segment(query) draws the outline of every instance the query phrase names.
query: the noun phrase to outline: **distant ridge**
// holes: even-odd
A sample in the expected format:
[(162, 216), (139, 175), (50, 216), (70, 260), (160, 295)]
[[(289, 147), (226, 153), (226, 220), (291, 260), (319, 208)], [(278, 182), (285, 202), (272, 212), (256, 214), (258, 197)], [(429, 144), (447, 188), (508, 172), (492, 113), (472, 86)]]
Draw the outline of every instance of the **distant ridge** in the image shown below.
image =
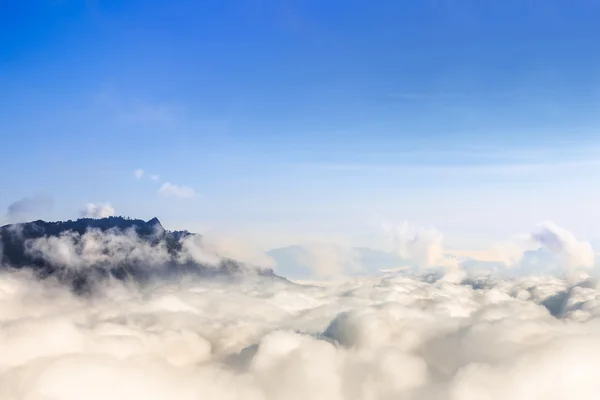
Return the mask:
[[(96, 281), (105, 279), (134, 280), (139, 283), (183, 275), (236, 277), (248, 272), (249, 268), (234, 260), (222, 259), (216, 266), (196, 262), (190, 257), (184, 257), (183, 240), (192, 236), (200, 238), (202, 236), (186, 231), (167, 231), (156, 217), (147, 221), (118, 216), (103, 218), (82, 218), (75, 220), (49, 222), (41, 220), (23, 223), (0, 226), (0, 260), (3, 268), (23, 269), (30, 268), (41, 278), (54, 277), (73, 286), (77, 293), (89, 292)], [(280, 278), (269, 269), (258, 269), (258, 275)]]
[[(2, 232), (19, 227), (21, 231), (33, 237), (41, 237), (45, 235), (58, 235), (67, 231), (71, 231), (83, 234), (90, 229), (98, 229), (102, 231), (106, 231), (112, 229), (117, 229), (124, 230), (133, 228), (139, 235), (151, 235), (157, 228), (163, 231), (165, 230), (159, 220), (155, 217), (148, 221), (119, 216), (112, 216), (104, 218), (81, 218), (74, 220), (48, 222), (40, 220), (24, 223), (4, 225), (0, 228), (0, 232)], [(190, 234), (188, 231), (180, 231), (183, 233)]]

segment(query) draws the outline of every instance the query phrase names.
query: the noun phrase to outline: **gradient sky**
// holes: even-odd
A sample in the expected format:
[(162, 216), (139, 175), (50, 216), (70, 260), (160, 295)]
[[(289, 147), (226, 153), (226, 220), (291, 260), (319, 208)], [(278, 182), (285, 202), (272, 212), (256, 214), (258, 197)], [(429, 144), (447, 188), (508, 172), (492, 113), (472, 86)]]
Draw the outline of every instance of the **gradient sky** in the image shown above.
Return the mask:
[[(440, 228), (455, 247), (477, 247), (479, 242), (529, 230), (533, 224), (550, 219), (593, 241), (600, 240), (600, 134), (600, 2), (596, 0), (497, 0), (320, 1), (214, 0), (197, 1), (5, 0), (0, 3), (0, 169), (0, 211), (19, 199), (36, 196), (52, 199), (52, 206), (34, 210), (29, 218), (74, 219), (87, 202), (110, 202), (119, 214), (143, 218), (158, 216), (166, 227), (200, 230), (213, 227), (281, 238), (285, 235), (359, 235), (393, 220)], [(194, 189), (196, 196), (162, 196), (158, 190), (165, 182)], [(133, 175), (139, 167), (146, 173), (139, 180)]]

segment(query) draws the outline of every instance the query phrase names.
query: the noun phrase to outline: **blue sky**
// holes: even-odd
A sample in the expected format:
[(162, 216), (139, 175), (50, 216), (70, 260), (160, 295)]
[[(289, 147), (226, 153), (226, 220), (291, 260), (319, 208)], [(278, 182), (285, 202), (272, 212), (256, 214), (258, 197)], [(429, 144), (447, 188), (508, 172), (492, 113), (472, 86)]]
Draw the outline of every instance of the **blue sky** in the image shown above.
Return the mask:
[[(0, 5), (0, 127), (2, 139), (0, 210), (22, 198), (40, 195), (53, 198), (52, 207), (36, 210), (30, 218), (72, 219), (87, 202), (110, 202), (119, 214), (145, 218), (158, 216), (166, 226), (200, 230), (207, 227), (254, 232), (259, 235), (358, 235), (385, 221), (404, 221), (439, 228), (461, 246), (521, 231), (542, 220), (552, 220), (597, 241), (599, 192), (600, 60), (600, 3), (595, 0), (537, 0), (301, 1), (222, 0), (208, 1), (86, 1), (54, 0), (26, 2), (7, 0)], [(158, 191), (165, 182), (194, 189), (194, 197), (162, 196)], [(140, 167), (146, 174), (136, 180), (133, 171)]]

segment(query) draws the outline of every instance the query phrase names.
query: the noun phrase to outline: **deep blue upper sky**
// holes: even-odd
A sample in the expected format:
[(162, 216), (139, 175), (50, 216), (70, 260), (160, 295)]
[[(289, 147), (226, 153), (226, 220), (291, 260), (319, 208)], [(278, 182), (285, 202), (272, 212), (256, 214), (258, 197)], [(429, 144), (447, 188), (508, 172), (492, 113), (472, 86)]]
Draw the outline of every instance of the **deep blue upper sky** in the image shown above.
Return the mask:
[[(190, 223), (314, 231), (359, 230), (375, 218), (407, 219), (474, 236), (486, 226), (502, 222), (505, 231), (525, 225), (537, 219), (556, 219), (584, 230), (600, 221), (592, 205), (599, 198), (595, 186), (600, 100), (600, 2), (594, 0), (409, 0), (405, 1), (309, 0), (128, 1), (6, 0), (0, 4), (0, 128), (2, 139), (0, 207), (40, 192), (54, 197), (51, 218), (70, 218), (87, 202), (111, 202), (119, 213), (142, 217), (158, 215), (178, 226)], [(156, 194), (163, 182), (192, 187), (198, 194), (185, 200)], [(135, 181), (131, 172), (138, 167), (146, 170), (145, 178)], [(587, 203), (572, 207), (568, 199), (583, 199)], [(146, 179), (151, 173), (161, 176), (158, 181)]]

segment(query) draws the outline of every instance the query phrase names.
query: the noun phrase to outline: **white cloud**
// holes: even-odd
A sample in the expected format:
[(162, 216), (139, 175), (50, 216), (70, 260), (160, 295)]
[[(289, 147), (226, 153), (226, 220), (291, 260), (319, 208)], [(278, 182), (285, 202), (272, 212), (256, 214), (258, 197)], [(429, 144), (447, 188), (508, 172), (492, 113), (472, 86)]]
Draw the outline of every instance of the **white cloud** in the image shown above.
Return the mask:
[(215, 231), (205, 233), (201, 235), (193, 236), (185, 239), (183, 245), (183, 249), (191, 255), (193, 259), (199, 262), (207, 262), (214, 263), (214, 258), (223, 259), (223, 258), (237, 260), (247, 264), (265, 268), (272, 268), (274, 265), (274, 260), (269, 256), (249, 237), (240, 237), (230, 234), (223, 234)]
[[(596, 371), (600, 370), (600, 282), (586, 276), (574, 281), (545, 275), (503, 280), (496, 276), (473, 277), (461, 284), (462, 279), (433, 279), (401, 273), (375, 277), (363, 277), (301, 286), (270, 279), (242, 278), (234, 282), (209, 279), (186, 280), (173, 286), (131, 287), (112, 282), (92, 298), (80, 298), (51, 280), (39, 281), (23, 271), (0, 273), (0, 355), (0, 398), (10, 400), (30, 398), (113, 400), (174, 398), (192, 400), (202, 393), (207, 397), (229, 400), (371, 400), (375, 399), (524, 400), (595, 400), (600, 387)], [(86, 265), (138, 261), (151, 265), (169, 259), (165, 247), (150, 247), (130, 232), (125, 235), (90, 231), (83, 235), (67, 234), (57, 238), (41, 238), (27, 244), (30, 251), (81, 270)], [(543, 222), (530, 234), (517, 237), (506, 258), (519, 263), (524, 253), (541, 251), (555, 256), (567, 268), (589, 267), (595, 258), (590, 244), (555, 224)], [(438, 265), (444, 254), (442, 233), (405, 224), (388, 229), (389, 248), (423, 266)], [(250, 241), (210, 234), (185, 240), (184, 254), (202, 262), (216, 262), (225, 255), (268, 262)], [(340, 243), (306, 245), (316, 270), (326, 276), (337, 274), (345, 263), (354, 261), (353, 249)]]
[(108, 84), (102, 87), (94, 96), (96, 105), (110, 117), (122, 122), (130, 124), (171, 124), (176, 123), (181, 120), (184, 116), (185, 107), (177, 104), (159, 103), (145, 99), (138, 99), (129, 97), (126, 93), (120, 92), (116, 86)]
[[(41, 282), (22, 271), (0, 273), (0, 352), (3, 356), (0, 377), (0, 398), (9, 400), (42, 398), (65, 399), (197, 399), (200, 392), (207, 398), (230, 400), (370, 400), (374, 399), (527, 400), (596, 400), (600, 385), (596, 372), (600, 369), (599, 289), (596, 282), (571, 283), (555, 277), (526, 278), (515, 280), (483, 279), (476, 288), (447, 281), (430, 281), (414, 276), (393, 276), (353, 279), (328, 284), (294, 285), (270, 279), (245, 279), (232, 282), (209, 280), (185, 281), (175, 287), (133, 288), (113, 284), (91, 299), (79, 297), (48, 280)], [(562, 298), (560, 313), (550, 314), (556, 297)]]
[(81, 235), (75, 232), (66, 232), (59, 236), (52, 236), (26, 241), (27, 252), (34, 256), (41, 257), (56, 265), (62, 265), (69, 269), (83, 270), (91, 266), (102, 265), (109, 268), (126, 263), (143, 263), (149, 266), (159, 265), (168, 261), (170, 257), (164, 243), (154, 246), (142, 239), (132, 230), (123, 233), (116, 231), (103, 232), (91, 229)]
[(158, 191), (160, 195), (168, 197), (190, 198), (195, 197), (196, 193), (194, 189), (190, 187), (186, 186), (181, 186), (176, 184), (172, 184), (167, 182), (162, 185)]
[(540, 225), (532, 234), (532, 239), (544, 248), (548, 250), (559, 258), (565, 268), (569, 269), (576, 268), (583, 268), (588, 269), (594, 267), (595, 257), (595, 253), (590, 243), (585, 241), (579, 240), (569, 231), (551, 222), (547, 221)]
[(244, 268), (249, 272), (261, 268), (271, 267), (273, 262), (271, 258), (253, 246), (251, 242), (234, 237), (213, 234), (191, 235), (182, 239), (182, 248), (175, 258), (169, 252), (165, 241), (154, 244), (139, 236), (134, 229), (101, 231), (97, 229), (88, 229), (85, 233), (81, 234), (71, 231), (65, 232), (59, 236), (49, 236), (36, 239), (30, 239), (25, 242), (26, 251), (29, 255), (42, 258), (55, 265), (59, 265), (69, 269), (84, 270), (91, 267), (111, 268), (125, 264), (141, 264), (149, 268), (163, 268), (167, 262), (174, 262), (185, 263), (189, 261), (194, 261), (206, 266), (214, 266), (224, 259), (231, 259), (244, 263)]
[(154, 181), (158, 181), (159, 180), (159, 176), (157, 175), (152, 175), (151, 174), (150, 179)]
[(595, 251), (590, 243), (579, 239), (571, 232), (552, 222), (548, 221), (538, 225), (531, 233), (522, 233), (515, 235), (509, 240), (492, 245), (491, 250), (487, 252), (486, 261), (494, 261), (502, 263), (507, 267), (513, 269), (532, 268), (532, 263), (537, 264), (535, 269), (539, 272), (547, 272), (551, 269), (558, 269), (569, 272), (575, 272), (582, 269), (588, 270), (594, 267), (596, 259)]
[(425, 268), (437, 266), (447, 266), (449, 262), (448, 258), (445, 256), (443, 243), (444, 237), (442, 233), (434, 228), (423, 228), (412, 225), (405, 221), (404, 223), (396, 226), (384, 225), (384, 230), (387, 234), (388, 248), (403, 258), (414, 262), (416, 267)]
[(504, 274), (575, 273), (580, 270), (588, 270), (596, 265), (596, 253), (589, 242), (576, 238), (574, 234), (550, 222), (541, 223), (533, 232), (514, 235), (506, 241), (494, 243), (477, 251), (449, 249), (444, 246), (444, 235), (435, 228), (423, 228), (406, 222), (398, 225), (383, 224), (382, 232), (362, 235), (349, 240), (320, 238), (309, 241), (298, 239), (270, 250), (277, 260), (276, 269), (295, 277), (299, 274), (308, 279), (307, 271), (314, 278), (324, 279), (352, 275), (356, 273), (369, 274), (381, 269), (390, 270), (406, 270), (408, 266), (422, 270), (433, 268), (443, 268), (454, 273), (453, 279), (461, 280), (465, 269), (490, 270)]
[(11, 222), (15, 222), (20, 219), (25, 219), (30, 217), (39, 216), (39, 214), (49, 212), (53, 207), (54, 202), (51, 196), (38, 194), (31, 197), (26, 197), (12, 203), (8, 206), (6, 214), (7, 219)]
[(115, 214), (115, 210), (110, 203), (103, 203), (99, 204), (91, 203), (87, 203), (84, 209), (80, 210), (80, 215), (85, 218), (104, 218), (112, 216)]
[(343, 242), (321, 241), (311, 241), (303, 243), (301, 247), (302, 252), (296, 254), (292, 253), (296, 263), (308, 269), (312, 277), (320, 279), (337, 279), (341, 277), (348, 276), (362, 271), (363, 267), (361, 262), (360, 253), (354, 248)]
[(133, 174), (136, 179), (141, 179), (144, 175), (144, 170), (142, 169), (138, 169), (134, 170)]

